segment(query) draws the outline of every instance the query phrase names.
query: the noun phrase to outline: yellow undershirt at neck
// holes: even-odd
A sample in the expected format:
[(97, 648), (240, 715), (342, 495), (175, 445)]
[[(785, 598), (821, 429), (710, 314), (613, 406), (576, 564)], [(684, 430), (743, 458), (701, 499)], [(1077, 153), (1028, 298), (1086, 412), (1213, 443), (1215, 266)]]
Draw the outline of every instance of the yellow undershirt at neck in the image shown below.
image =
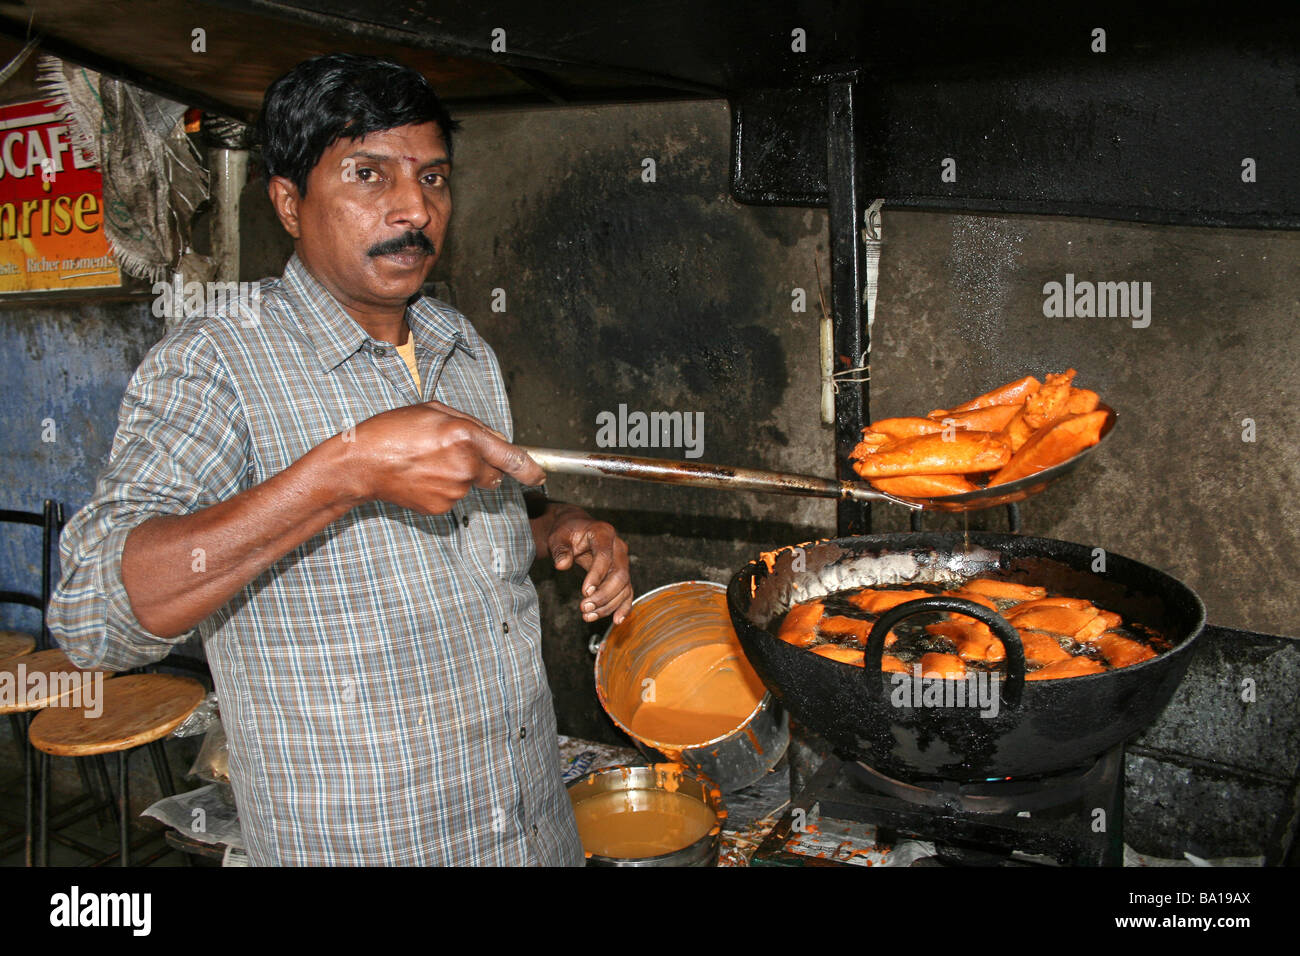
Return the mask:
[(413, 335), (408, 334), (406, 344), (394, 346), (398, 353), (406, 363), (416, 387), (418, 393), (421, 388), (421, 381), (416, 359)]

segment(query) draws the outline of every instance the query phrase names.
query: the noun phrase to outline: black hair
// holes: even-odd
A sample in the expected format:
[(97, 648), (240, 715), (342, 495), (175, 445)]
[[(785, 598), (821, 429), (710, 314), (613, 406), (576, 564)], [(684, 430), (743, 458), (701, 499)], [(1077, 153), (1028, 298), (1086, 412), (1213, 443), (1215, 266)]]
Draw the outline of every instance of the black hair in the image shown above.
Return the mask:
[(258, 122), (258, 136), (267, 177), (281, 176), (293, 181), (301, 195), (306, 195), (308, 176), (326, 150), (341, 138), (358, 139), (366, 135), (402, 126), (435, 122), (439, 127), (451, 158), (452, 132), (459, 128), (426, 79), (415, 70), (384, 58), (347, 53), (316, 56), (297, 65), (268, 88)]

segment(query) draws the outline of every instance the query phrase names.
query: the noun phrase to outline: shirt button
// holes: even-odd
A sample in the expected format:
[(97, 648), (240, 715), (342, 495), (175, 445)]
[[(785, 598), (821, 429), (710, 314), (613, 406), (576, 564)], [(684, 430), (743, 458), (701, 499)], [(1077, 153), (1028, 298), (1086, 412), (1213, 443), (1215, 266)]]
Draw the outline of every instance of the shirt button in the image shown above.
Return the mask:
[(467, 514), (462, 516), (462, 523), (464, 527), (468, 527), (470, 523), (470, 520)]
[(387, 354), (387, 347), (382, 345), (375, 345), (373, 350), (375, 355), (381, 357), (385, 357)]
[(525, 739), (527, 734), (527, 727), (522, 727), (519, 733), (520, 739)]
[(532, 832), (535, 837), (538, 833), (538, 825), (533, 823), (532, 828)]
[(509, 634), (510, 630), (508, 622), (503, 622), (503, 631), (505, 634)]

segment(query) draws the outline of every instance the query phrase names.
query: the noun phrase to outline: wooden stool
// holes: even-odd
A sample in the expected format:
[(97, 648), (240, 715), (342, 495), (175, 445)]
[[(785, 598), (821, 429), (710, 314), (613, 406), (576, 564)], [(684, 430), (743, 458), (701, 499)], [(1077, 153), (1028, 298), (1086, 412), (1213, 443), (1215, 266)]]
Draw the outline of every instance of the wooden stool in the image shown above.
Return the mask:
[[(24, 655), (0, 664), (0, 687), (10, 687), (15, 694), (0, 696), (0, 714), (22, 715), (24, 735), (30, 732), (31, 712), (56, 704), (64, 697), (71, 697), (76, 689), (67, 678), (73, 674), (83, 675), (78, 680), (90, 680), (98, 672), (105, 679), (113, 677), (113, 673), (83, 670), (72, 663), (61, 649), (57, 648)], [(24, 745), (26, 865), (32, 866), (34, 815), (33, 789), (35, 773), (33, 748)], [(42, 760), (43, 777), (47, 762)], [(31, 686), (34, 677), (37, 686)]]
[[(104, 686), (102, 714), (87, 718), (79, 708), (46, 709), (30, 722), (29, 739), (33, 747), (49, 755), (80, 757), (116, 753), (118, 758), (118, 779), (120, 866), (129, 866), (130, 832), (128, 761), (132, 750), (148, 744), (161, 790), (167, 797), (175, 792), (160, 741), (188, 717), (206, 695), (202, 683), (192, 678), (159, 674), (140, 674), (120, 677)], [(48, 857), (46, 797), (48, 789), (48, 760), (41, 772), (40, 863), (47, 866)]]
[(16, 631), (2, 630), (0, 634), (0, 663), (4, 663), (13, 658), (31, 653), (35, 649), (36, 639), (31, 635)]

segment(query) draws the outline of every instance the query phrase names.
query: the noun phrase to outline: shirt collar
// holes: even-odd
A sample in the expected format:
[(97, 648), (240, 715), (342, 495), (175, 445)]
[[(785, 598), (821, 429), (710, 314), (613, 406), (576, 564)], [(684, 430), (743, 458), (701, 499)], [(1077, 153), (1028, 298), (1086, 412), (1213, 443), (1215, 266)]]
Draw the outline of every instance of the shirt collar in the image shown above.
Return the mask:
[(461, 348), (472, 357), (477, 357), (477, 352), (466, 331), (464, 318), (456, 312), (443, 308), (432, 299), (421, 296), (407, 306), (406, 319), (416, 343), (417, 352), (426, 349), (448, 353), (455, 347)]
[[(295, 253), (291, 257), (284, 271), (285, 285), (301, 307), (293, 310), (293, 315), (313, 343), (323, 367), (331, 371), (373, 339), (351, 318), (334, 297), (307, 269)], [(416, 339), (417, 351), (429, 350), (449, 352), (458, 345), (473, 357), (475, 353), (461, 324), (422, 296), (407, 306), (406, 319)]]

